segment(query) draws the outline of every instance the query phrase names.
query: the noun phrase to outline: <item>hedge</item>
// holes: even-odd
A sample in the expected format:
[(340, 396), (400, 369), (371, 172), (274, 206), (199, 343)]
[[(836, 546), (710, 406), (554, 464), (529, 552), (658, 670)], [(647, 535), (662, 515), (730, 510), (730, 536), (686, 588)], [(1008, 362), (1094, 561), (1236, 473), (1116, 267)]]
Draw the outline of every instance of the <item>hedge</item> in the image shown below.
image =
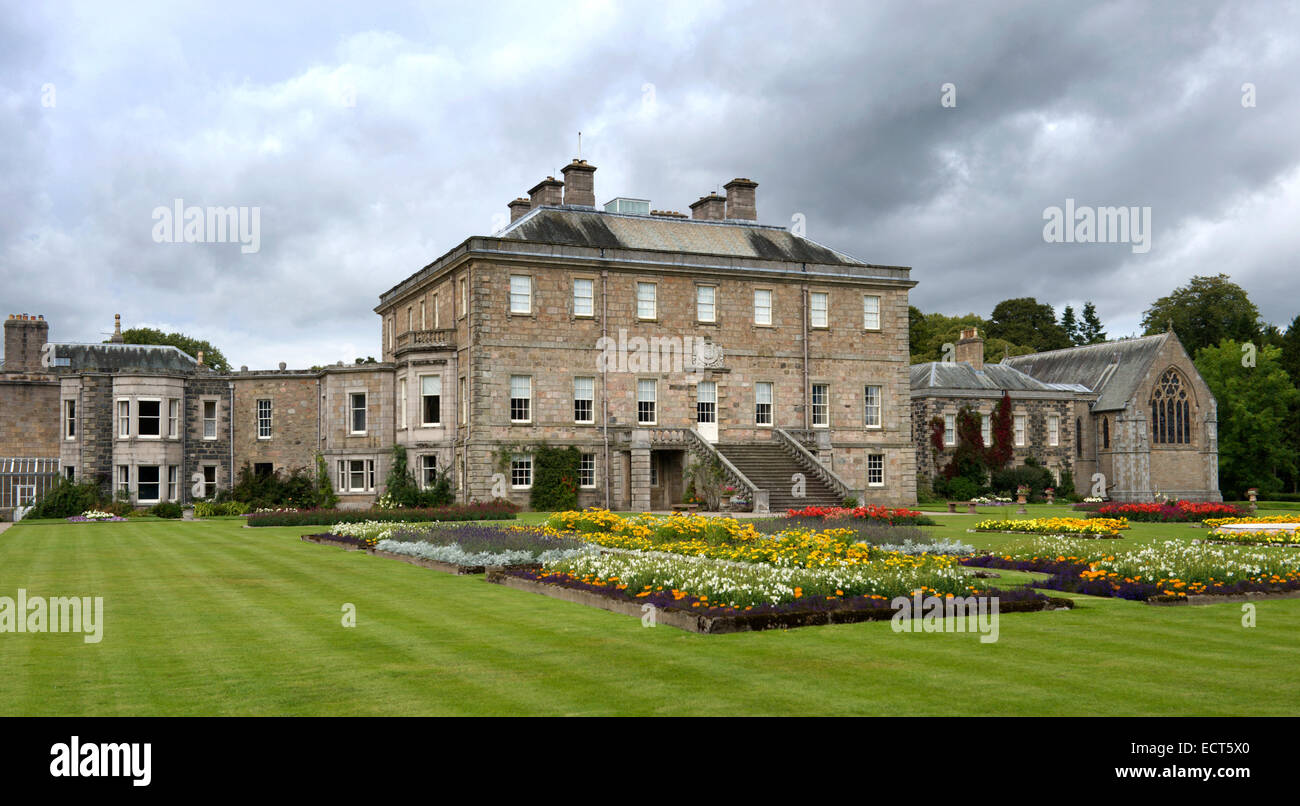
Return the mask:
[(282, 526), (327, 525), (373, 521), (388, 522), (418, 522), (514, 519), (520, 507), (506, 501), (492, 502), (431, 508), (345, 510), (329, 509), (307, 510), (296, 512), (278, 512), (254, 514), (248, 518), (248, 525), (255, 527)]

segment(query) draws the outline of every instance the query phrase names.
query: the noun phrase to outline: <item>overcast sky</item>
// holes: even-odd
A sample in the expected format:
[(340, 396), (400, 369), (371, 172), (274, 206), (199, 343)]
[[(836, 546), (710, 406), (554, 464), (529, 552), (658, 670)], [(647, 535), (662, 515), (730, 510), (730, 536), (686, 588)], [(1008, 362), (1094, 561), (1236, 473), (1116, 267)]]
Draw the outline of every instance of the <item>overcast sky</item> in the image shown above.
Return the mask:
[[(651, 199), (654, 208), (680, 210), (736, 175), (755, 179), (760, 222), (787, 226), (801, 212), (810, 238), (867, 261), (913, 267), (913, 303), (924, 310), (986, 315), (1001, 298), (1031, 295), (1058, 308), (1093, 299), (1112, 337), (1135, 333), (1144, 307), (1194, 275), (1226, 272), (1247, 289), (1266, 319), (1285, 326), (1300, 310), (1300, 16), (1293, 3), (876, 3), (864, 4), (558, 3), (410, 5), (370, 1), (345, 12), (328, 3), (66, 4), (3, 1), (0, 30), (0, 313), (44, 313), (55, 341), (100, 341), (119, 312), (125, 325), (178, 330), (214, 342), (237, 367), (305, 366), (380, 354), (377, 295), (470, 236), (492, 233), (512, 200), (576, 155), (579, 129), (583, 156), (594, 165), (597, 202), (621, 195)], [(154, 209), (184, 205), (260, 207), (260, 250), (244, 254), (238, 244), (156, 243)], [(1081, 206), (1150, 207), (1151, 245), (1045, 243), (1043, 213), (1070, 198)], [(955, 87), (955, 105), (943, 105), (945, 83)]]

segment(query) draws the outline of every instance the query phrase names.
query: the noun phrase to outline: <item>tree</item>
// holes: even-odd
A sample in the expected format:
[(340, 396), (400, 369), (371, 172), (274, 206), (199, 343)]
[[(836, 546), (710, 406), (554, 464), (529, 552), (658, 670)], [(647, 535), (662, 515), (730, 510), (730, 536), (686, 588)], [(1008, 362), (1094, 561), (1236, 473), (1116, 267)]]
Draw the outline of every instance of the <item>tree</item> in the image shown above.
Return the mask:
[(1145, 311), (1142, 322), (1146, 336), (1163, 332), (1172, 325), (1173, 330), (1191, 355), (1195, 356), (1201, 348), (1219, 344), (1225, 339), (1241, 342), (1257, 342), (1262, 334), (1258, 309), (1249, 299), (1244, 289), (1231, 281), (1228, 275), (1194, 276), (1189, 283), (1158, 299)]
[(1294, 318), (1288, 328), (1280, 337), (1277, 344), (1282, 351), (1280, 360), (1283, 368), (1288, 374), (1292, 382), (1300, 386), (1300, 315)]
[[(952, 498), (971, 499), (987, 486), (988, 477), (987, 464), (987, 453), (982, 439), (981, 415), (969, 406), (963, 406), (956, 415), (956, 444), (951, 459), (943, 469), (944, 484), (938, 485)], [(965, 482), (956, 486), (951, 483), (959, 479)]]
[(1084, 343), (1081, 339), (1080, 328), (1080, 324), (1076, 318), (1073, 307), (1067, 305), (1063, 310), (1060, 323), (1067, 336), (1073, 345), (1079, 345)]
[[(230, 373), (231, 367), (223, 353), (208, 341), (193, 338), (181, 333), (167, 333), (151, 328), (132, 328), (121, 332), (125, 344), (173, 346), (197, 360), (199, 351), (203, 352), (203, 360), (205, 365), (220, 373)], [(109, 339), (102, 343), (110, 343)]]
[(1054, 310), (1051, 305), (1044, 304), (1031, 297), (1004, 300), (997, 304), (993, 310), (987, 328), (988, 337), (1004, 339), (1015, 344), (1031, 346), (1034, 351), (1054, 350), (1073, 346), (1065, 330), (1057, 321)]
[(1264, 346), (1256, 353), (1254, 366), (1243, 366), (1243, 353), (1239, 342), (1224, 338), (1218, 344), (1204, 347), (1198, 352), (1195, 364), (1217, 401), (1220, 489), (1232, 496), (1240, 496), (1248, 487), (1258, 487), (1263, 493), (1282, 489), (1282, 477), (1292, 477), (1300, 465), (1300, 452), (1295, 443), (1284, 437), (1300, 403), (1300, 392), (1281, 366), (1281, 348)]
[(1008, 391), (1004, 393), (993, 413), (991, 432), (993, 445), (987, 450), (987, 464), (992, 471), (1004, 468), (1012, 460), (1014, 453), (1011, 414), (1012, 403)]
[(1107, 341), (1107, 335), (1097, 314), (1093, 301), (1086, 301), (1082, 313), (1082, 320), (1079, 326), (1079, 339), (1076, 343), (1083, 345), (1101, 343)]

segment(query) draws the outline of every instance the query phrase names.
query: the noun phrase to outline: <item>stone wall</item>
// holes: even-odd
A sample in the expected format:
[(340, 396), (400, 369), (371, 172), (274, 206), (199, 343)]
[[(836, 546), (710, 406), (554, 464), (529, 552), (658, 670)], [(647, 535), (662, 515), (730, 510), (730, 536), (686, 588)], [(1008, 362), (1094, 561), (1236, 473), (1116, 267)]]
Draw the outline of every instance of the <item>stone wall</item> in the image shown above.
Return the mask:
[[(235, 455), (240, 468), (244, 465), (271, 464), (275, 472), (290, 473), (298, 468), (315, 473), (315, 455), (318, 449), (320, 385), (316, 373), (303, 373), (253, 372), (233, 376), (235, 391), (234, 419), (235, 429)], [(269, 437), (260, 437), (258, 427), (258, 400), (269, 400), (271, 404), (271, 431)]]

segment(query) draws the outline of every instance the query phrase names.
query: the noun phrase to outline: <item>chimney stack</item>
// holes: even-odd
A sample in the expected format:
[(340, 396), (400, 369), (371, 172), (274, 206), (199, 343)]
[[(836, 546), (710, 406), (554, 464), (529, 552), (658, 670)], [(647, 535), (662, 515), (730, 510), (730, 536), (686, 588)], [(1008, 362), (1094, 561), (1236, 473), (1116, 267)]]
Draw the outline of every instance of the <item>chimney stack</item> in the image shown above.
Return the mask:
[(551, 175), (528, 191), (530, 195), (530, 207), (535, 208), (541, 206), (558, 206), (562, 203), (561, 194), (564, 185)]
[(121, 330), (120, 314), (115, 314), (115, 318), (114, 331), (110, 341), (114, 344), (122, 344), (124, 341)]
[(42, 350), (48, 339), (48, 324), (41, 315), (35, 316), (11, 314), (5, 322), (4, 333), (5, 355), (4, 372), (9, 373), (32, 373), (45, 371), (41, 363)]
[(532, 208), (532, 204), (528, 198), (518, 197), (507, 204), (510, 211), (510, 218), (511, 224), (529, 212)]
[(757, 219), (755, 196), (755, 190), (757, 183), (745, 178), (736, 178), (724, 185), (726, 192), (726, 218), (736, 220), (748, 220), (753, 221)]
[(700, 199), (690, 205), (692, 219), (703, 220), (722, 220), (726, 217), (726, 210), (727, 198), (711, 192), (709, 195), (700, 197)]
[(960, 339), (955, 346), (955, 361), (969, 363), (974, 370), (982, 370), (984, 366), (983, 358), (984, 354), (984, 339), (978, 335), (977, 328), (971, 327), (962, 330)]
[(594, 173), (597, 169), (585, 161), (576, 158), (560, 170), (564, 177), (564, 204), (595, 207), (594, 187)]

